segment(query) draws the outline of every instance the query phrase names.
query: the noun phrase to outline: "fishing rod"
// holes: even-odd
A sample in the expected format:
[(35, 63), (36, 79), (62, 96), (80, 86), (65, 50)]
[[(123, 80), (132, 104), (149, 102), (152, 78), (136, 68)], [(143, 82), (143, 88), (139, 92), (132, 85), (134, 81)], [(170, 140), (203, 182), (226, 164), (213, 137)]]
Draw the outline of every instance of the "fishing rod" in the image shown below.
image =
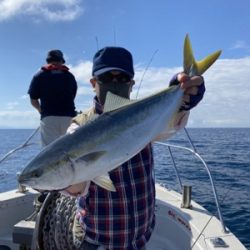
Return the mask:
[[(114, 46), (116, 46), (116, 30), (114, 26), (113, 28), (113, 32)], [(95, 39), (97, 51), (99, 51), (99, 40), (97, 35), (96, 34)]]

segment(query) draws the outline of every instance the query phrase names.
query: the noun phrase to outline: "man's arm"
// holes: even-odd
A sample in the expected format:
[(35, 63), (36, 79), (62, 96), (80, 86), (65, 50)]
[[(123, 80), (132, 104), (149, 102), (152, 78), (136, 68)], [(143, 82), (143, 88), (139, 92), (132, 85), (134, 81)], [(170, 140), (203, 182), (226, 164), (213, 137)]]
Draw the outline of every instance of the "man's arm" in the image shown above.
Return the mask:
[(40, 113), (41, 113), (41, 108), (40, 103), (38, 99), (32, 99), (30, 98), (31, 105)]
[[(77, 197), (78, 195), (85, 196), (88, 192), (89, 187), (90, 183), (90, 181), (85, 181), (87, 182), (83, 182), (76, 184), (74, 184), (66, 188), (65, 190), (61, 191), (61, 193), (67, 196)], [(76, 122), (72, 122), (68, 129), (67, 130), (66, 134), (73, 134), (80, 126)]]
[(179, 111), (174, 117), (172, 121), (166, 127), (165, 131), (164, 131), (155, 137), (153, 141), (159, 141), (157, 140), (167, 139), (174, 135), (175, 134), (181, 129), (185, 127), (188, 121), (189, 116), (190, 112), (188, 111)]
[(202, 76), (194, 76), (190, 78), (189, 76), (182, 72), (180, 73), (175, 75), (171, 81), (170, 82), (170, 86), (172, 85), (176, 85), (180, 84), (181, 88), (184, 90), (184, 94), (182, 103), (181, 107), (179, 111), (174, 117), (170, 124), (167, 124), (165, 131), (164, 131), (155, 138), (154, 141), (157, 140), (166, 139), (170, 137), (176, 133), (178, 131), (186, 126), (188, 120), (189, 114), (191, 109), (197, 105), (202, 99), (205, 92), (205, 89), (204, 80)]

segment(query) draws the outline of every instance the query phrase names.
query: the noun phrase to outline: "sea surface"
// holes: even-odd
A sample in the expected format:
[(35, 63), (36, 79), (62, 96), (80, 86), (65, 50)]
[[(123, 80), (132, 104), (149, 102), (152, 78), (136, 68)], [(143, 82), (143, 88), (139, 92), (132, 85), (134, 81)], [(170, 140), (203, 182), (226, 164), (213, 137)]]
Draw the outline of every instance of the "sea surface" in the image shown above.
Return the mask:
[[(191, 138), (193, 144), (197, 151), (206, 162), (211, 172), (216, 188), (225, 224), (241, 241), (246, 247), (250, 250), (250, 149), (250, 128), (204, 128), (200, 129), (196, 128), (189, 128), (187, 131)], [(215, 216), (217, 212), (210, 183), (209, 178), (204, 166), (198, 158), (187, 150), (182, 149), (170, 148), (182, 182), (182, 184), (192, 185), (192, 198), (203, 206)], [(32, 144), (17, 151), (0, 163), (0, 193), (17, 187), (16, 176), (24, 167), (40, 150), (39, 132), (31, 140)], [(168, 147), (156, 144), (154, 145), (155, 163), (155, 174), (157, 181), (179, 192), (179, 187), (172, 161)], [(0, 129), (0, 160), (10, 151), (22, 145), (33, 132), (35, 130), (28, 130)], [(185, 131), (183, 130), (170, 140), (164, 142), (168, 143), (191, 148), (191, 145), (187, 138)]]

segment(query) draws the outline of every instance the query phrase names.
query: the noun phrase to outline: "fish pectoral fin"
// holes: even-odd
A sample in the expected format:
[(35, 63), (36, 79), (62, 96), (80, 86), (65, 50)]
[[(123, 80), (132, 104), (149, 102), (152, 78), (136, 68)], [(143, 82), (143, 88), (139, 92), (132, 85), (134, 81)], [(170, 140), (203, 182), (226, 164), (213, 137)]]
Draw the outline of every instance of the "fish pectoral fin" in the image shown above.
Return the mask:
[(75, 162), (78, 163), (83, 162), (87, 163), (89, 162), (98, 160), (100, 157), (106, 153), (106, 151), (95, 151), (97, 152), (92, 152), (88, 154), (82, 156), (78, 158)]
[(124, 106), (126, 106), (134, 102), (136, 102), (136, 100), (131, 100), (127, 98), (121, 97), (110, 92), (107, 92), (106, 98), (104, 106), (104, 112), (107, 112), (115, 110), (120, 108)]
[(103, 188), (113, 192), (116, 192), (116, 190), (115, 186), (114, 186), (112, 181), (109, 176), (110, 175), (103, 175), (101, 176), (95, 177), (95, 178), (91, 180), (97, 185)]
[(209, 55), (202, 60), (200, 61), (196, 61), (194, 56), (190, 40), (188, 35), (186, 35), (184, 43), (184, 63), (183, 61), (184, 72), (190, 76), (197, 75), (202, 75), (217, 59), (220, 55), (222, 51), (220, 50), (217, 51)]

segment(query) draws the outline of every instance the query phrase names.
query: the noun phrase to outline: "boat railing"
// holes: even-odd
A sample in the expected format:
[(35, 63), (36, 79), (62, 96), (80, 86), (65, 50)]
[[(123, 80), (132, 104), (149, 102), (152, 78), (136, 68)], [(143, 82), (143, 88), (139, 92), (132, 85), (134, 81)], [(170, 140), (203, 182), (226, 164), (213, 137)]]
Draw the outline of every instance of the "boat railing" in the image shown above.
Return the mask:
[[(197, 151), (192, 141), (186, 128), (184, 128), (184, 130), (187, 136), (189, 142), (191, 146), (191, 148), (186, 147), (157, 141), (156, 140), (155, 144), (162, 145), (168, 148), (172, 161), (177, 178), (178, 183), (179, 185), (180, 191), (182, 194), (183, 187), (179, 173), (172, 153), (171, 148), (175, 148), (188, 151), (195, 155), (203, 164), (208, 174), (211, 185), (217, 209), (218, 214), (221, 224), (223, 232), (228, 232), (226, 229), (221, 211), (217, 193), (211, 173), (211, 172), (208, 166), (204, 160), (201, 156)], [(38, 131), (39, 127), (38, 128), (34, 130), (32, 134), (27, 138), (25, 142), (16, 148), (10, 151), (0, 159), (0, 163), (1, 163), (11, 155), (17, 151), (27, 146), (32, 145), (29, 143), (34, 136)], [(25, 188), (21, 186), (17, 187), (20, 191), (21, 192), (25, 192)]]
[(158, 141), (156, 141), (153, 143), (164, 146), (168, 148), (173, 165), (176, 175), (180, 190), (181, 194), (182, 193), (183, 187), (179, 173), (178, 169), (175, 162), (171, 149), (171, 148), (175, 148), (188, 151), (190, 152), (200, 160), (205, 168), (205, 169), (208, 174), (213, 193), (214, 199), (215, 199), (215, 203), (220, 221), (222, 228), (222, 229), (224, 233), (228, 233), (228, 231), (225, 226), (223, 217), (221, 211), (220, 205), (216, 189), (212, 175), (210, 169), (202, 157), (197, 151), (186, 128), (184, 128), (184, 130), (187, 136), (189, 142), (191, 146), (191, 148), (188, 147), (171, 144)]
[[(0, 160), (0, 164), (10, 157), (12, 155), (18, 151), (25, 148), (26, 147), (30, 146), (35, 143), (30, 142), (39, 130), (40, 128), (40, 126), (33, 131), (23, 143), (17, 147), (11, 150), (3, 156)], [(25, 193), (27, 191), (26, 187), (25, 187), (20, 184), (18, 184), (18, 191), (21, 193)], [(17, 176), (17, 178), (20, 173), (18, 171)], [(13, 178), (11, 177), (10, 177), (11, 179)]]
[(28, 142), (32, 141), (31, 140), (35, 135), (38, 131), (40, 127), (40, 126), (34, 130), (30, 136), (26, 139), (24, 143), (23, 143), (19, 146), (11, 150), (0, 159), (0, 163), (1, 163), (10, 156), (14, 153), (21, 149), (23, 149), (23, 148), (28, 146), (32, 144)]

